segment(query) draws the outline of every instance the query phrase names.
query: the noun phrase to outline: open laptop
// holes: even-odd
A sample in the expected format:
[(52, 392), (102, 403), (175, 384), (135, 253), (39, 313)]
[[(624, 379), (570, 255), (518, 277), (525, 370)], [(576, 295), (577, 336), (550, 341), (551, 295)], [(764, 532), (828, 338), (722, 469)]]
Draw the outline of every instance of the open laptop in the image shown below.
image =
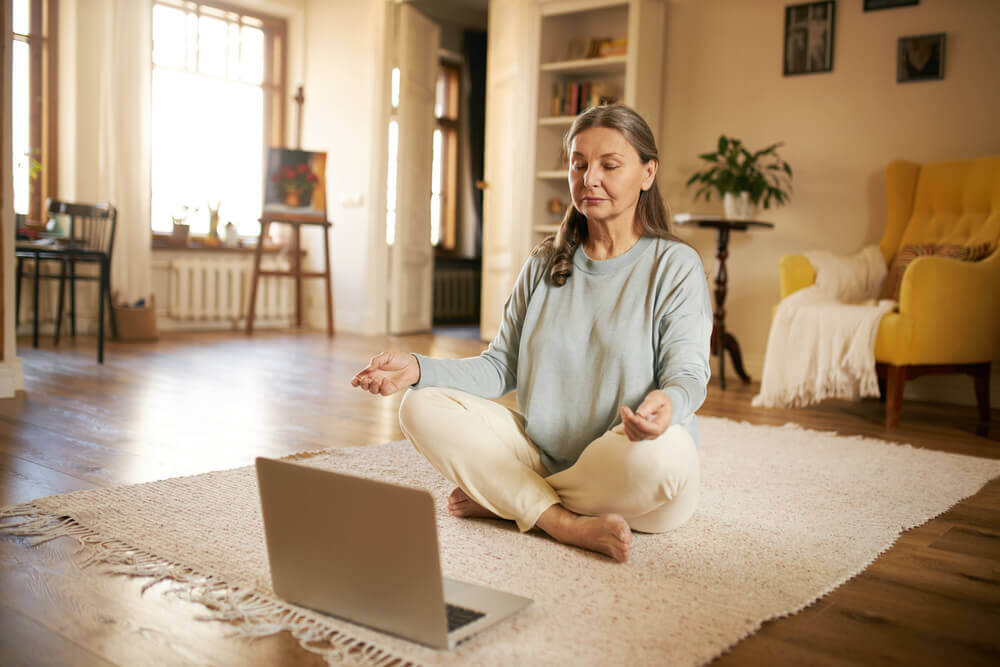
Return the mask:
[(272, 582), (275, 592), (288, 601), (439, 649), (452, 648), (465, 639), (528, 606), (532, 600), (481, 586), (443, 578), (441, 572), (433, 500), (427, 491), (345, 475), (284, 461), (257, 457), (256, 464)]

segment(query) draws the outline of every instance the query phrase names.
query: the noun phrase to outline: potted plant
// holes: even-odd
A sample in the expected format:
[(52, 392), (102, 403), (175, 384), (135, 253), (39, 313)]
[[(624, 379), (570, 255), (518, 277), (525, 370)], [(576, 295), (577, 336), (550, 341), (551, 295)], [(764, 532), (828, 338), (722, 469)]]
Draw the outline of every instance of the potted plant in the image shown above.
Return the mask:
[(720, 135), (716, 152), (701, 154), (700, 158), (708, 163), (707, 168), (694, 174), (687, 182), (688, 187), (698, 184), (695, 201), (704, 195), (706, 202), (710, 201), (712, 192), (716, 192), (724, 203), (727, 218), (738, 219), (751, 219), (758, 205), (766, 209), (773, 203), (780, 205), (787, 203), (791, 189), (792, 170), (788, 164), (777, 155), (777, 149), (783, 143), (777, 143), (753, 153), (746, 149), (741, 140)]

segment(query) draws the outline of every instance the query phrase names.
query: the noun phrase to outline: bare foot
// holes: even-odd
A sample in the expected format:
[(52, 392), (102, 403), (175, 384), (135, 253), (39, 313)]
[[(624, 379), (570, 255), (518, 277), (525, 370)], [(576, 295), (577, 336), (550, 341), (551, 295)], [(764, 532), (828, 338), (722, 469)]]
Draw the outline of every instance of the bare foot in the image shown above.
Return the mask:
[(631, 530), (624, 518), (617, 514), (606, 514), (596, 517), (578, 515), (558, 505), (553, 505), (542, 514), (536, 525), (560, 542), (576, 546), (603, 554), (623, 563), (629, 561), (632, 536)]
[(449, 513), (454, 516), (468, 518), (491, 518), (500, 519), (498, 515), (483, 507), (471, 498), (460, 488), (456, 487), (449, 496)]

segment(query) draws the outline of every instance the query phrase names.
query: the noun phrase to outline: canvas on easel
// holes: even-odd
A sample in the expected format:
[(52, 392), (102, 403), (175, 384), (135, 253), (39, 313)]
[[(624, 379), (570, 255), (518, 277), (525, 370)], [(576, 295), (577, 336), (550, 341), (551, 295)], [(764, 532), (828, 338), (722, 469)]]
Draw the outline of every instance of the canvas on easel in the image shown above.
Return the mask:
[(326, 153), (276, 147), (269, 148), (264, 187), (264, 200), (261, 219), (309, 222), (327, 222), (325, 179)]

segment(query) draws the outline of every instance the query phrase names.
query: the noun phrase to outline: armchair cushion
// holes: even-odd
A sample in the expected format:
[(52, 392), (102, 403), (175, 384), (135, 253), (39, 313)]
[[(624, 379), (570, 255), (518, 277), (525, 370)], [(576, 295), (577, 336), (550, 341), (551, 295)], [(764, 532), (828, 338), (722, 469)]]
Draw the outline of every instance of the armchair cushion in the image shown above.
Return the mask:
[(936, 256), (957, 259), (963, 261), (979, 261), (990, 255), (993, 249), (991, 243), (983, 243), (975, 246), (969, 246), (946, 244), (925, 244), (904, 246), (896, 255), (882, 288), (880, 298), (899, 301), (900, 289), (905, 270), (914, 259), (923, 256)]

